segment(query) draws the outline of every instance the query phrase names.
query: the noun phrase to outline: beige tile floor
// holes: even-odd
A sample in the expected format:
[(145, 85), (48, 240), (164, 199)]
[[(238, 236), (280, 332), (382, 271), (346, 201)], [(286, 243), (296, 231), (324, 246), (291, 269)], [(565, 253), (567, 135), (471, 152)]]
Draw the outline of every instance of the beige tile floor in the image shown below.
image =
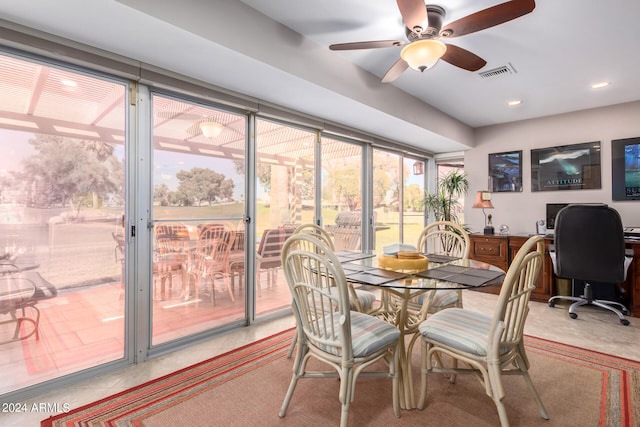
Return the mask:
[[(286, 317), (244, 328), (187, 348), (162, 356), (139, 365), (133, 366), (80, 383), (37, 396), (25, 402), (28, 408), (34, 403), (46, 403), (59, 402), (68, 403), (72, 409), (83, 405), (222, 353), (295, 325), (292, 316)], [(570, 319), (567, 314), (568, 305), (560, 304), (551, 309), (547, 304), (532, 302), (525, 333), (531, 335), (640, 361), (640, 318), (629, 317), (631, 326), (621, 326), (616, 316), (603, 310), (587, 307), (580, 309), (578, 319)], [(6, 414), (0, 412), (0, 425), (7, 427), (39, 426), (42, 419), (48, 417), (49, 413)], [(464, 307), (484, 312), (490, 313), (497, 297), (493, 295), (469, 291), (464, 294)]]

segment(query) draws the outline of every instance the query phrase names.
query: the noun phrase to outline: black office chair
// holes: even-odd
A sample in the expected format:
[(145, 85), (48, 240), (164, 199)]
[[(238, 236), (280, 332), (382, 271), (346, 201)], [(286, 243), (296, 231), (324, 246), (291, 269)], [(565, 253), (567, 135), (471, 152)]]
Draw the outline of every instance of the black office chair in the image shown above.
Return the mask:
[(584, 294), (579, 297), (571, 296), (555, 296), (549, 299), (548, 304), (552, 308), (557, 300), (569, 300), (574, 302), (569, 309), (569, 317), (577, 319), (576, 308), (585, 305), (593, 305), (607, 309), (617, 314), (622, 324), (626, 326), (630, 322), (623, 315), (628, 313), (626, 307), (618, 302), (594, 299), (592, 283), (602, 283), (617, 287), (625, 280), (627, 270), (633, 255), (630, 250), (625, 251), (624, 233), (621, 219), (617, 211), (604, 204), (571, 204), (559, 211), (556, 217), (555, 228), (555, 247), (550, 250), (555, 273), (559, 277), (585, 281)]

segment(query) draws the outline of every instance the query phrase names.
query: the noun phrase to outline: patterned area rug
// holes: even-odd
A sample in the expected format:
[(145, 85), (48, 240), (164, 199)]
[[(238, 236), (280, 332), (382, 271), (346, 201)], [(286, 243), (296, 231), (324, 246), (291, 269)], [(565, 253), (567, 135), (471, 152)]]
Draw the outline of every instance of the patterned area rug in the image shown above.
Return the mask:
[[(278, 418), (278, 412), (290, 380), (293, 360), (285, 358), (293, 331), (285, 331), (69, 412), (42, 421), (42, 426), (161, 426), (174, 425), (207, 426), (215, 425), (238, 426), (323, 426), (339, 424), (338, 380), (333, 379), (300, 380), (285, 418)], [(503, 377), (506, 391), (505, 406), (512, 426), (582, 426), (631, 427), (640, 425), (640, 363), (532, 337), (526, 337), (526, 345), (532, 366), (531, 376), (552, 419), (546, 421), (541, 418), (523, 380), (518, 377)], [(427, 407), (423, 410), (401, 411), (401, 418), (394, 417), (391, 405), (391, 381), (387, 378), (362, 378), (357, 382), (355, 399), (350, 408), (350, 426), (383, 425), (407, 425), (494, 426), (499, 424), (496, 408), (473, 376), (459, 376), (455, 385), (440, 375), (430, 375)], [(417, 350), (413, 362), (417, 366)]]

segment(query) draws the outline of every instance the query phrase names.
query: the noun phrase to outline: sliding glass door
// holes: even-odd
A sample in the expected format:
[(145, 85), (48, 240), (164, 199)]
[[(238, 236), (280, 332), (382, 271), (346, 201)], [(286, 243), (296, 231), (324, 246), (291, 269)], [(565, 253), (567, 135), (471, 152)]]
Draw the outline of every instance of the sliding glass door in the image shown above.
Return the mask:
[(400, 216), (401, 208), (401, 189), (403, 173), (403, 169), (401, 168), (400, 155), (392, 152), (378, 149), (373, 149), (373, 181), (372, 185), (373, 195), (373, 204), (376, 222), (376, 230), (375, 249), (377, 253), (382, 253), (382, 247), (392, 244), (402, 242), (401, 229), (401, 220)]
[(328, 134), (312, 129), (103, 75), (61, 67), (0, 53), (0, 144), (3, 148), (0, 163), (0, 355), (0, 367), (13, 374), (0, 378), (0, 396), (44, 383), (43, 390), (56, 387), (68, 373), (83, 377), (145, 359), (223, 330), (251, 323), (255, 318), (288, 312), (291, 299), (280, 265), (281, 246), (298, 224), (320, 222), (332, 235), (337, 249), (360, 250), (398, 242), (417, 227), (419, 210), (416, 200), (421, 185), (409, 178), (409, 163), (397, 152), (374, 149), (361, 142)]
[(290, 293), (282, 272), (280, 258), (284, 242), (293, 232), (299, 224), (314, 222), (315, 192), (315, 151), (317, 140), (317, 132), (295, 127), (278, 122), (257, 118), (256, 123), (256, 232), (255, 240), (256, 316), (262, 316), (290, 307), (291, 299)]
[(150, 284), (152, 345), (156, 345), (245, 319), (245, 153), (247, 120), (245, 116), (157, 94), (152, 97), (153, 122), (152, 135), (153, 146), (152, 199), (152, 279)]
[(7, 55), (0, 55), (0, 145), (2, 153), (0, 157), (0, 355), (0, 395), (106, 363), (124, 359), (126, 346), (125, 273), (126, 238), (123, 226), (125, 219), (125, 171), (127, 150), (126, 123), (128, 87), (126, 83)]
[(404, 242), (410, 244), (417, 245), (417, 237), (425, 226), (425, 218), (423, 201), (425, 197), (425, 161), (406, 157), (403, 160), (403, 169), (402, 214), (402, 233)]
[(363, 149), (362, 145), (323, 135), (321, 142), (321, 195), (322, 199), (321, 208), (321, 213), (323, 225), (332, 235), (337, 250), (362, 250), (363, 228), (363, 188), (362, 181), (363, 159)]

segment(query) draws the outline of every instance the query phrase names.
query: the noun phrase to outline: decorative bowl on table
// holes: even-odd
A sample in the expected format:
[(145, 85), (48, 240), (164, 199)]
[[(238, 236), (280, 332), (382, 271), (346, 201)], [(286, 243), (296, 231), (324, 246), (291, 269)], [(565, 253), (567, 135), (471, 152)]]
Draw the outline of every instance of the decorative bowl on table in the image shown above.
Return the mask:
[(381, 268), (397, 271), (410, 272), (416, 272), (428, 269), (428, 258), (418, 252), (406, 251), (401, 251), (395, 256), (383, 255), (378, 258), (378, 266)]

